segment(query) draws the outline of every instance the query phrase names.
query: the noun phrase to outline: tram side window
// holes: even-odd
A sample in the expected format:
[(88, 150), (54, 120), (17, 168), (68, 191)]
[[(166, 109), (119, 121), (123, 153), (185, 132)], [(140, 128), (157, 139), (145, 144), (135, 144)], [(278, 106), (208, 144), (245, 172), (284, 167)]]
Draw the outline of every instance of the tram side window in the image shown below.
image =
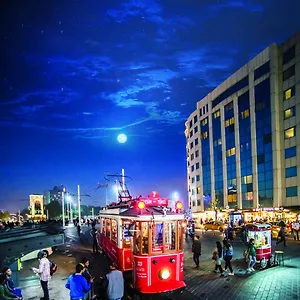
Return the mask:
[(103, 219), (101, 220), (102, 234), (106, 235), (106, 228), (105, 219)]
[(113, 219), (111, 221), (111, 240), (117, 242), (117, 221)]
[(106, 219), (106, 237), (109, 238), (110, 238), (111, 228), (111, 220), (110, 219)]
[(124, 220), (123, 223), (123, 248), (130, 248), (131, 246), (132, 232), (130, 232), (130, 230), (134, 230), (134, 227), (131, 221), (127, 220)]
[(163, 240), (163, 223), (154, 223), (152, 227), (152, 251), (155, 252), (162, 252)]
[(183, 241), (184, 229), (185, 231), (184, 225), (182, 221), (178, 221), (178, 246), (179, 250), (183, 250)]
[(141, 222), (141, 232), (142, 248), (142, 254), (148, 254), (149, 249), (148, 244), (148, 222)]
[(165, 227), (165, 250), (176, 250), (176, 223), (174, 222), (166, 222), (164, 223)]

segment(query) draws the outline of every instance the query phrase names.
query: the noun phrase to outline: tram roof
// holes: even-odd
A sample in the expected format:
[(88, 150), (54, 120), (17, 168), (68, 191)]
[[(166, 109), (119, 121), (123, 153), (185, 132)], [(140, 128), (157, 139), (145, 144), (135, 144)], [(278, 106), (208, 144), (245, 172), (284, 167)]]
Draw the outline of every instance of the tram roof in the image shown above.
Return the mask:
[(114, 216), (118, 216), (122, 218), (131, 217), (129, 218), (134, 218), (142, 220), (143, 219), (161, 219), (176, 220), (180, 220), (184, 219), (184, 214), (180, 214), (173, 212), (169, 211), (165, 211), (163, 208), (157, 207), (146, 207), (145, 209), (141, 210), (138, 208), (133, 207), (126, 209), (122, 208), (118, 208), (108, 209), (100, 211), (100, 215)]

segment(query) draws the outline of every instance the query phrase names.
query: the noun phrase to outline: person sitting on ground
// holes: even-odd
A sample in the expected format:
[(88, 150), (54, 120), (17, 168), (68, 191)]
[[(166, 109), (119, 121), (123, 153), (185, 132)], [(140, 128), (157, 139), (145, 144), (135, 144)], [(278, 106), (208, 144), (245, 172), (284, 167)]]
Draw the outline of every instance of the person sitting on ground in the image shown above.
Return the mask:
[(91, 287), (92, 281), (93, 283), (93, 278), (91, 278), (89, 285), (86, 280), (82, 275), (85, 270), (85, 269), (81, 264), (77, 264), (76, 267), (76, 271), (74, 274), (70, 275), (65, 286), (66, 288), (70, 290), (70, 299), (75, 300), (80, 300), (84, 299), (86, 293), (88, 293)]
[(16, 295), (10, 292), (7, 286), (7, 275), (1, 273), (0, 276), (0, 299), (3, 300), (20, 299), (22, 298)]
[(17, 296), (22, 298), (22, 294), (21, 289), (15, 288), (14, 283), (11, 277), (12, 276), (12, 272), (10, 268), (6, 267), (5, 267), (2, 272), (4, 274), (7, 276), (7, 286), (9, 291)]

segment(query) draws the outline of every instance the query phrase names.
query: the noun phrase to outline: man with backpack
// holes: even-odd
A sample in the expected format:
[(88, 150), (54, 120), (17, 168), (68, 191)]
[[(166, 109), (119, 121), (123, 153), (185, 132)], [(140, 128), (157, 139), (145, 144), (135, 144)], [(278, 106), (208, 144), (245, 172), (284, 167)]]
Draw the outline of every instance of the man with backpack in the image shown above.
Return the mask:
[(39, 268), (31, 268), (32, 271), (40, 277), (40, 280), (41, 286), (43, 290), (44, 296), (42, 299), (45, 300), (50, 300), (49, 296), (48, 283), (51, 277), (50, 272), (50, 262), (47, 257), (47, 252), (44, 250), (40, 250), (37, 257), (39, 261)]

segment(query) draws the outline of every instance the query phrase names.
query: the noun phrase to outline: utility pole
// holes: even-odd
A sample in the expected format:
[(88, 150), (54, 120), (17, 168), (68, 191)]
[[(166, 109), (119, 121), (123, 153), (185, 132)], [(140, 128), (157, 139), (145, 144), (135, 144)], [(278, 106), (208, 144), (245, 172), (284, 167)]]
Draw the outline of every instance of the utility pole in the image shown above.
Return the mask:
[(46, 213), (47, 220), (49, 220), (49, 212), (47, 208)]
[(81, 210), (80, 195), (80, 185), (78, 185), (78, 211), (79, 225), (81, 225)]
[(72, 205), (72, 201), (70, 201), (70, 223), (73, 223), (73, 214)]
[(64, 198), (65, 188), (63, 188), (62, 193), (62, 215), (63, 227), (65, 227), (65, 207)]
[(94, 219), (94, 207), (93, 206), (91, 211), (92, 213), (92, 219)]
[(67, 215), (69, 222), (70, 220), (70, 207), (69, 203), (70, 201), (70, 197), (67, 193), (67, 204), (66, 202), (67, 206)]

